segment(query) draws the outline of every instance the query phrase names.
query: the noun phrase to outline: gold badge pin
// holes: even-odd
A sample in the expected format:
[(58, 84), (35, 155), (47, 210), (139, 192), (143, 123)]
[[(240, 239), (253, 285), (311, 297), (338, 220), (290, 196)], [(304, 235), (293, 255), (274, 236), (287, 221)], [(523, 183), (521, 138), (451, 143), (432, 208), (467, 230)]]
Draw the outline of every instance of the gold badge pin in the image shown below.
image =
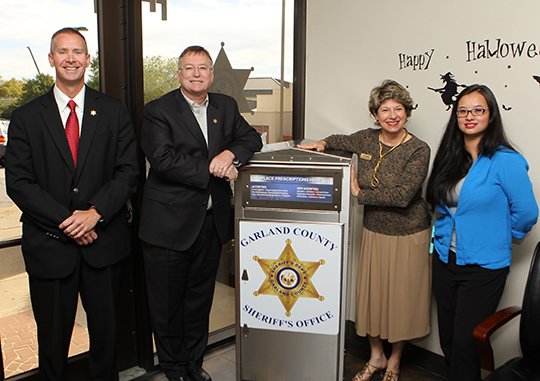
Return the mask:
[(90, 113), (91, 116), (96, 116), (97, 114), (96, 110), (91, 110)]
[(319, 294), (311, 279), (319, 267), (325, 264), (324, 258), (317, 261), (303, 261), (299, 259), (292, 247), (292, 241), (288, 238), (285, 242), (285, 246), (279, 258), (275, 259), (264, 259), (254, 256), (253, 260), (258, 262), (266, 277), (259, 289), (253, 292), (253, 296), (266, 295), (270, 295), (277, 296), (285, 310), (285, 315), (290, 318), (292, 309), (299, 298), (312, 298), (320, 301), (324, 301), (324, 296)]
[(360, 156), (361, 159), (369, 161), (372, 159), (372, 155), (368, 153), (361, 153)]

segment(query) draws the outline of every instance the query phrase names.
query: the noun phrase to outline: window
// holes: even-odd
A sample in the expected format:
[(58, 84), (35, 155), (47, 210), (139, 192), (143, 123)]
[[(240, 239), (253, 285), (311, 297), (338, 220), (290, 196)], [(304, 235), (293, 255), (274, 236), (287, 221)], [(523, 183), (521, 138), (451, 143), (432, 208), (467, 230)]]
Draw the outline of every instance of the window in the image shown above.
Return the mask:
[[(262, 0), (254, 2), (247, 0), (212, 0), (203, 2), (186, 0), (167, 0), (158, 2), (156, 9), (152, 9), (152, 3), (143, 2), (143, 42), (145, 103), (179, 87), (176, 77), (178, 56), (187, 46), (200, 45), (207, 49), (214, 60), (214, 81), (210, 91), (227, 94), (235, 98), (244, 117), (260, 133), (264, 143), (272, 143), (292, 139), (293, 7), (295, 1)], [(233, 326), (235, 321), (234, 258), (234, 242), (229, 242), (223, 249), (221, 264), (218, 274), (210, 322), (210, 343), (215, 335)]]
[(209, 51), (214, 61), (215, 69), (215, 79), (211, 91), (228, 94), (235, 98), (245, 119), (261, 133), (265, 142), (271, 143), (292, 139), (292, 101), (293, 85), (292, 81), (293, 17), (294, 1), (263, 0), (255, 2), (247, 0), (225, 0), (201, 1), (168, 0), (159, 12), (147, 12), (143, 2), (143, 35), (145, 83), (145, 102), (158, 97), (179, 86), (176, 80), (177, 59), (183, 48), (192, 45), (201, 45)]
[[(9, 140), (9, 123), (11, 112), (18, 104), (22, 104), (49, 90), (54, 80), (54, 71), (50, 66), (47, 58), (51, 35), (57, 30), (66, 26), (77, 27), (87, 40), (89, 52), (93, 57), (97, 51), (97, 20), (92, 0), (44, 0), (37, 2), (18, 2), (14, 5), (2, 7), (2, 22), (0, 26), (0, 43), (2, 50), (0, 57), (0, 293), (0, 333), (6, 378), (37, 368), (37, 348), (36, 329), (29, 297), (28, 281), (18, 240), (21, 236), (20, 211), (7, 195), (5, 187), (5, 172), (3, 160), (5, 149), (5, 142)], [(88, 337), (86, 329), (86, 319), (83, 309), (79, 307), (76, 319), (70, 350), (70, 357), (88, 350)], [(86, 81), (98, 86), (98, 80), (89, 68)], [(60, 7), (62, 14), (70, 14), (70, 25), (65, 25), (65, 18), (58, 17)]]

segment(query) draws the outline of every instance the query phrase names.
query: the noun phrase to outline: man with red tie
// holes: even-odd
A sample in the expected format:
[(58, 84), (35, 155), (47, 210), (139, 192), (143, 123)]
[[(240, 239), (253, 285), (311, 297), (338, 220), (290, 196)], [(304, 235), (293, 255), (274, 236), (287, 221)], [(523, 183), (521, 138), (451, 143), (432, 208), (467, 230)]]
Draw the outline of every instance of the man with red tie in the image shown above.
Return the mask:
[(56, 73), (55, 85), (48, 93), (31, 101), (13, 112), (9, 130), (10, 135), (6, 153), (6, 185), (8, 194), (22, 211), (22, 250), (29, 279), (30, 295), (38, 332), (40, 377), (44, 380), (66, 380), (65, 370), (79, 294), (86, 312), (90, 339), (90, 372), (93, 380), (119, 380), (115, 362), (116, 342), (116, 319), (115, 308), (124, 260), (131, 253), (126, 203), (135, 190), (138, 171), (135, 138), (129, 115), (121, 102), (84, 86), (84, 75), (90, 61), (85, 39), (76, 29), (64, 28), (52, 35), (49, 60)]

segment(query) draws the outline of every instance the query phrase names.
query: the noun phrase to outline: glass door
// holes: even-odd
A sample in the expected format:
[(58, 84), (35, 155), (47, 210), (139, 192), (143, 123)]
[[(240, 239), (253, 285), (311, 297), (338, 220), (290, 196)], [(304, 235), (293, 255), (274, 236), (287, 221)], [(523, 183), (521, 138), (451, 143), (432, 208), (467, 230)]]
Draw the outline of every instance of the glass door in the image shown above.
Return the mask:
[[(5, 145), (9, 140), (9, 122), (13, 109), (50, 90), (54, 82), (54, 69), (49, 66), (48, 58), (51, 34), (64, 27), (76, 28), (85, 36), (92, 61), (86, 73), (86, 84), (99, 90), (98, 33), (96, 6), (97, 2), (93, 0), (43, 0), (41, 1), (9, 1), (2, 6), (2, 22), (0, 26), (0, 44), (2, 51), (0, 58), (0, 275), (0, 332), (3, 372), (4, 378), (32, 379), (38, 366), (36, 328), (29, 296), (28, 281), (20, 246), (21, 230), (20, 218), (21, 212), (6, 194), (4, 162)], [(69, 379), (86, 379), (87, 376), (77, 376), (80, 369), (87, 375), (85, 359), (89, 346), (86, 318), (83, 308), (79, 303), (69, 351)], [(119, 307), (120, 318), (133, 315), (133, 306), (123, 305)], [(130, 294), (129, 285), (125, 282), (123, 294)], [(119, 353), (119, 358), (125, 358), (124, 353)], [(69, 22), (65, 17), (70, 14)]]
[[(142, 10), (143, 24), (144, 86), (145, 103), (179, 87), (176, 78), (178, 55), (189, 45), (201, 45), (209, 51), (214, 61), (214, 82), (210, 91), (227, 94), (235, 98), (243, 116), (261, 135), (265, 144), (292, 139), (293, 7), (295, 1), (261, 0), (256, 1), (242, 0), (214, 0), (206, 1), (169, 0), (160, 2), (144, 1)], [(223, 249), (210, 320), (210, 344), (234, 335), (235, 312), (234, 267), (234, 242), (230, 241)]]

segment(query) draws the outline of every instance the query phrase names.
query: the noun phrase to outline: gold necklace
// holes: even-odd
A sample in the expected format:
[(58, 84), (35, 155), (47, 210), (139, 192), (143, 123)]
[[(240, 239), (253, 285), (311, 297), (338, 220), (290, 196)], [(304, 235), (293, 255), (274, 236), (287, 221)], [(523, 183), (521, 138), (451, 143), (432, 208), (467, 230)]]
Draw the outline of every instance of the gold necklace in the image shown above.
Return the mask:
[(379, 158), (372, 172), (372, 179), (370, 184), (372, 188), (376, 188), (379, 186), (380, 182), (377, 176), (378, 171), (384, 157), (386, 156), (402, 144), (405, 140), (408, 135), (408, 131), (404, 128), (405, 133), (404, 133), (403, 137), (399, 143), (391, 148), (390, 149), (390, 150), (383, 154), (382, 150), (383, 150), (381, 138), (381, 134), (380, 132), (378, 137), (379, 149)]

